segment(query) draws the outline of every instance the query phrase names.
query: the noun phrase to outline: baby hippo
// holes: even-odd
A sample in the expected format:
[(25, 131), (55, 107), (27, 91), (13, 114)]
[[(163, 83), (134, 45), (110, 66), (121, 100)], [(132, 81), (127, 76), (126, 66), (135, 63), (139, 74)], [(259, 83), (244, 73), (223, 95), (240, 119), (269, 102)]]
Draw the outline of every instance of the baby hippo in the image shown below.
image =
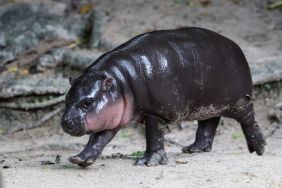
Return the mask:
[(78, 78), (71, 82), (71, 87), (66, 96), (66, 109), (63, 115), (61, 123), (63, 130), (70, 135), (79, 136), (90, 134), (89, 140), (83, 151), (77, 155), (69, 158), (70, 162), (84, 167), (93, 164), (104, 148), (114, 137), (120, 128), (137, 119), (145, 124), (146, 144), (145, 155), (136, 161), (136, 165), (145, 165), (150, 166), (168, 163), (164, 146), (164, 135), (162, 127), (166, 124), (175, 121), (198, 120), (198, 127), (195, 142), (181, 150), (186, 153), (201, 152), (207, 152), (211, 150), (214, 138), (221, 116), (235, 119), (240, 123), (247, 142), (248, 148), (251, 153), (255, 151), (259, 155), (264, 154), (265, 139), (255, 119), (253, 105), (251, 101), (252, 91), (252, 81), (249, 67), (243, 52), (237, 44), (223, 36), (207, 29), (192, 27), (173, 30), (163, 30), (150, 32), (139, 35), (111, 51), (104, 54), (100, 57)]

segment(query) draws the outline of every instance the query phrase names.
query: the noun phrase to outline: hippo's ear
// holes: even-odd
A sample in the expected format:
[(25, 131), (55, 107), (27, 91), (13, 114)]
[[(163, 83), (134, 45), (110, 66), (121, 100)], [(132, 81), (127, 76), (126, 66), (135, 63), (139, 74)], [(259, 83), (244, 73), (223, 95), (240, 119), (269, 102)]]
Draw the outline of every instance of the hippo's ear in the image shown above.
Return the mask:
[(75, 80), (73, 77), (69, 77), (69, 81), (70, 85), (74, 85), (72, 84), (76, 81)]
[(113, 78), (107, 77), (103, 80), (103, 90), (105, 90), (105, 91), (110, 89), (113, 83)]

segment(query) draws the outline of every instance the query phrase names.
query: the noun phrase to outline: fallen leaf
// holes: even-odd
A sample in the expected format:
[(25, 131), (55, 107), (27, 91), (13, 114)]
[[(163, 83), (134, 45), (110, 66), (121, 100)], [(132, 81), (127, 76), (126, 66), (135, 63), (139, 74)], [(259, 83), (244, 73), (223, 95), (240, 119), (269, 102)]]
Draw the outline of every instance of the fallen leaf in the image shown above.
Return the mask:
[(22, 69), (21, 71), (20, 69), (20, 74), (25, 76), (26, 75), (30, 74), (29, 73), (29, 70), (27, 69)]
[(16, 67), (9, 67), (8, 72), (14, 72), (14, 73), (18, 71), (18, 68)]
[(82, 39), (77, 39), (77, 40), (69, 44), (67, 47), (71, 49), (76, 47), (84, 42)]
[(203, 6), (207, 6), (211, 4), (211, 0), (199, 0), (199, 3)]
[(268, 6), (268, 9), (272, 10), (275, 9), (282, 8), (282, 0), (278, 0), (280, 1), (277, 1), (273, 3)]
[(79, 12), (81, 14), (85, 14), (91, 11), (95, 6), (95, 4), (93, 3), (86, 3), (88, 4), (84, 4), (84, 5), (80, 7)]

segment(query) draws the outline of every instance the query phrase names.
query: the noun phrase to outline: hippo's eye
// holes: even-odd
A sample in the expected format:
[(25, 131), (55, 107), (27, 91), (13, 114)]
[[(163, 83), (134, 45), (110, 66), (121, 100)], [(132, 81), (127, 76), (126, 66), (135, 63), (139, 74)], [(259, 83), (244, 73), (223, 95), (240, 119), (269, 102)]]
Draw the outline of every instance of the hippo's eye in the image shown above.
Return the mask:
[(90, 99), (84, 99), (79, 103), (82, 108), (84, 109), (88, 109), (90, 105), (91, 105), (93, 101)]

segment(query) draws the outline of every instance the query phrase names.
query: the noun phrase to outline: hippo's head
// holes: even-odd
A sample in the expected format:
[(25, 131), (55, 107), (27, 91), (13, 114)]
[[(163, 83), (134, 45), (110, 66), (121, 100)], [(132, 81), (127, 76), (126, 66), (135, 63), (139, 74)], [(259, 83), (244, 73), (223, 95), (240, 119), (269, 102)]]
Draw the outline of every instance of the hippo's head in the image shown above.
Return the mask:
[(87, 73), (83, 75), (74, 81), (69, 91), (66, 96), (66, 109), (62, 117), (61, 124), (64, 131), (69, 134), (75, 136), (81, 136), (88, 133), (93, 133), (101, 131), (107, 129), (113, 129), (119, 125), (122, 117), (124, 105), (120, 90), (118, 88), (116, 80), (108, 76), (102, 72), (96, 71), (93, 73)]

